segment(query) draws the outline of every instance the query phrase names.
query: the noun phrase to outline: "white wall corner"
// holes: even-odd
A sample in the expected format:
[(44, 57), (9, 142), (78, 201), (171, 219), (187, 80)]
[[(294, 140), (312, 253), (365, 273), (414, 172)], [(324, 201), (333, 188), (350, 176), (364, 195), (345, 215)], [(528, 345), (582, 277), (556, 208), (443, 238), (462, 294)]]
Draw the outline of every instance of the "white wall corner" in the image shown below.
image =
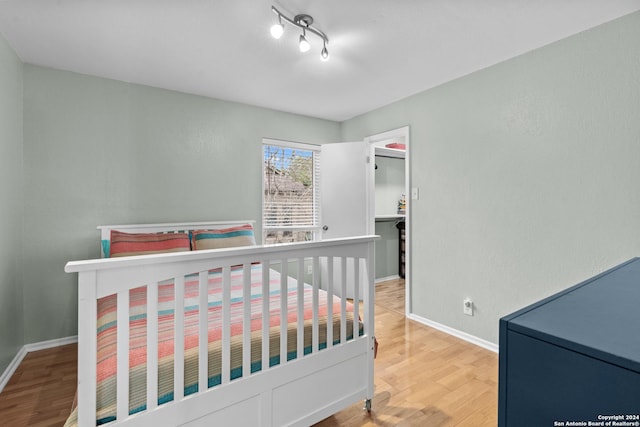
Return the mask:
[(13, 374), (16, 370), (26, 355), (27, 351), (23, 345), (16, 355), (5, 370), (0, 377), (0, 394), (4, 388), (11, 378)]

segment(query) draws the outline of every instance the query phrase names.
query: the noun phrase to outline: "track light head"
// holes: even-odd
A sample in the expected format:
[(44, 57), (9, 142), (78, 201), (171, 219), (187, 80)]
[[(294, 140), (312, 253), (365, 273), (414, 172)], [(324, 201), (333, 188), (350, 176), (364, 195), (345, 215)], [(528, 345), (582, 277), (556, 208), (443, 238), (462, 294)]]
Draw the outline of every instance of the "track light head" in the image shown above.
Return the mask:
[(321, 60), (324, 61), (328, 61), (329, 59), (329, 53), (326, 47), (326, 45), (325, 43), (321, 52)]
[(284, 26), (282, 23), (281, 15), (278, 15), (278, 18), (279, 22), (273, 25), (270, 30), (272, 36), (276, 39), (280, 39), (284, 32)]
[(299, 42), (299, 51), (303, 53), (309, 51), (311, 46), (310, 45), (305, 36), (305, 31), (303, 28), (303, 34), (300, 35)]

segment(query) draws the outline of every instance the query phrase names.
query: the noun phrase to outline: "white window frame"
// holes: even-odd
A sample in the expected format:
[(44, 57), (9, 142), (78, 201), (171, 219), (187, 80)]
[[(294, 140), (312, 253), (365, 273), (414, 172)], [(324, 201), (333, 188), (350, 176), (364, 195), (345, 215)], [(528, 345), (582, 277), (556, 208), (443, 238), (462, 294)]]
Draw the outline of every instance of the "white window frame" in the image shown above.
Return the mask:
[[(316, 145), (275, 139), (263, 138), (262, 143), (262, 171), (261, 175), (262, 185), (262, 243), (267, 244), (272, 242), (267, 242), (267, 234), (274, 231), (290, 232), (301, 231), (308, 231), (311, 235), (311, 240), (321, 240), (321, 209), (320, 186), (320, 159), (321, 145)], [(312, 152), (313, 160), (312, 208), (313, 212), (310, 224), (300, 225), (278, 225), (270, 224), (266, 218), (266, 205), (265, 170), (265, 146), (273, 146), (286, 149), (291, 149)]]

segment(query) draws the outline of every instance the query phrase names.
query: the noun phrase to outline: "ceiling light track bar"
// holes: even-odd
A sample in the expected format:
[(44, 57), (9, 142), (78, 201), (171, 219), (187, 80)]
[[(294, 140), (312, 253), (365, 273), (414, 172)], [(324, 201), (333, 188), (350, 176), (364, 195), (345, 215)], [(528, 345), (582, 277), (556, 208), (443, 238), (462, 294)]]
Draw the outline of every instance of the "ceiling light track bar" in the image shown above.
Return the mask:
[[(275, 38), (279, 38), (282, 34), (284, 29), (283, 21), (302, 30), (302, 34), (300, 40), (301, 45), (300, 47), (301, 51), (305, 51), (309, 49), (305, 36), (307, 32), (313, 33), (323, 40), (323, 48), (321, 52), (321, 59), (327, 61), (329, 56), (327, 46), (329, 43), (329, 39), (326, 34), (317, 28), (312, 26), (313, 22), (313, 18), (309, 15), (305, 14), (298, 14), (293, 19), (288, 17), (272, 5), (271, 9), (273, 13), (277, 15), (279, 23), (273, 26), (276, 27), (280, 26), (276, 36), (272, 28), (272, 34)], [(303, 50), (302, 44), (305, 42), (306, 46)]]
[[(272, 6), (272, 12), (290, 24), (299, 28), (304, 29), (313, 33), (322, 38), (324, 42), (328, 44), (329, 40), (325, 33), (318, 29), (310, 25), (314, 20), (308, 15), (301, 14), (296, 16), (292, 19), (288, 17), (281, 12), (274, 6)], [(311, 20), (309, 23), (308, 19), (309, 17)], [(309, 24), (307, 26), (307, 21)]]

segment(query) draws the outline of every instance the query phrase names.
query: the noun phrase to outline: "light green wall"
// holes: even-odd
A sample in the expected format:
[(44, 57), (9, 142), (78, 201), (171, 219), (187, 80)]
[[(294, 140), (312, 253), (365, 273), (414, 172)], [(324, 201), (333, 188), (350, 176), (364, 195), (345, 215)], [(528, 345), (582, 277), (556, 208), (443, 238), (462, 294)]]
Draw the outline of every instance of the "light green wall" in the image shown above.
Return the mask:
[(4, 371), (24, 343), (23, 332), (22, 258), (23, 240), (20, 233), (22, 229), (23, 199), (22, 109), (22, 92), (23, 88), (22, 63), (0, 35), (0, 237), (0, 310), (0, 374)]
[(376, 215), (390, 215), (397, 214), (398, 206), (398, 202), (405, 190), (405, 159), (376, 156), (375, 161), (376, 167), (375, 172), (375, 211)]
[(25, 270), (25, 341), (33, 342), (72, 335), (77, 331), (77, 301), (76, 276), (63, 273), (64, 264), (70, 260), (99, 257), (99, 235), (95, 227), (101, 224), (169, 222), (238, 219), (261, 219), (261, 142), (263, 137), (315, 143), (338, 141), (340, 123), (278, 112), (270, 110), (38, 67), (25, 64), (24, 82), (25, 228), (25, 263), (34, 266)]
[[(412, 279), (413, 311), (418, 315), (497, 344), (499, 317), (640, 254), (640, 20), (640, 12), (617, 20), (342, 123), (342, 138), (352, 140), (407, 125), (411, 126), (411, 185), (420, 189), (420, 199), (412, 202)], [(462, 298), (471, 297), (477, 306), (474, 318), (462, 314)]]

